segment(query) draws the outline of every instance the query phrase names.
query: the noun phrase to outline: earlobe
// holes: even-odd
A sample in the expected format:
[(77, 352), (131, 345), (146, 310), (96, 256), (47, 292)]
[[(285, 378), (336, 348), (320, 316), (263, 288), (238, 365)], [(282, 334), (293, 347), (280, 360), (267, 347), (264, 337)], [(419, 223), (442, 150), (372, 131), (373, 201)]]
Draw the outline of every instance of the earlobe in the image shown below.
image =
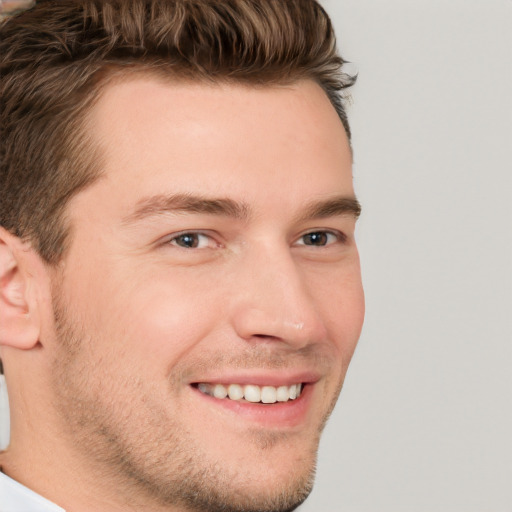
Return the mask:
[(26, 245), (21, 240), (0, 227), (0, 345), (9, 346), (24, 350), (32, 349), (37, 343), (39, 338), (39, 312), (34, 287), (33, 278), (28, 270), (28, 262)]

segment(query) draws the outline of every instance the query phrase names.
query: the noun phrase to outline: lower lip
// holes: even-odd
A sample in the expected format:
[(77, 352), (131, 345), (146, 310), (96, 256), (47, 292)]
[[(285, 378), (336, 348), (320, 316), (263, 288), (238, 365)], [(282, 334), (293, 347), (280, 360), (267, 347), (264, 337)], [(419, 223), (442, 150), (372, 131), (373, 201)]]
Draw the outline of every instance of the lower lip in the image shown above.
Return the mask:
[(304, 385), (300, 396), (294, 400), (290, 400), (287, 402), (277, 402), (273, 404), (251, 403), (251, 402), (231, 400), (227, 398), (223, 399), (219, 399), (205, 394), (194, 387), (190, 387), (198, 396), (209, 404), (215, 407), (225, 411), (229, 414), (235, 414), (239, 417), (267, 428), (287, 428), (296, 427), (304, 423), (311, 403), (314, 384)]

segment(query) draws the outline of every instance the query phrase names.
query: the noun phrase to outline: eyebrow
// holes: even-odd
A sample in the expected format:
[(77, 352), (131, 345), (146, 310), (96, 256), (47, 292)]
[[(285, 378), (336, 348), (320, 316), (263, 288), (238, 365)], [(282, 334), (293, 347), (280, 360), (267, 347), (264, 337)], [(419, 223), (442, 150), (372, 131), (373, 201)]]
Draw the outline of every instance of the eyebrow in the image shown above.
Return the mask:
[(246, 205), (230, 199), (220, 198), (211, 198), (186, 194), (174, 194), (172, 195), (158, 195), (143, 199), (138, 202), (133, 212), (123, 218), (123, 224), (131, 224), (145, 219), (149, 217), (161, 215), (168, 213), (176, 214), (185, 213), (193, 213), (206, 214), (230, 217), (243, 220), (247, 219), (249, 210)]
[(355, 196), (341, 196), (318, 202), (314, 202), (306, 206), (303, 212), (300, 213), (299, 221), (304, 221), (346, 215), (355, 217), (357, 219), (361, 213), (361, 205)]
[[(150, 217), (162, 215), (169, 213), (173, 214), (188, 213), (208, 214), (229, 217), (241, 220), (249, 219), (250, 208), (244, 203), (238, 202), (228, 198), (212, 198), (187, 194), (174, 194), (172, 195), (158, 195), (143, 199), (138, 202), (133, 212), (122, 219), (122, 224), (133, 224)], [(340, 196), (325, 200), (313, 202), (305, 206), (298, 218), (299, 222), (337, 216), (348, 215), (358, 218), (361, 212), (360, 202), (353, 196)]]

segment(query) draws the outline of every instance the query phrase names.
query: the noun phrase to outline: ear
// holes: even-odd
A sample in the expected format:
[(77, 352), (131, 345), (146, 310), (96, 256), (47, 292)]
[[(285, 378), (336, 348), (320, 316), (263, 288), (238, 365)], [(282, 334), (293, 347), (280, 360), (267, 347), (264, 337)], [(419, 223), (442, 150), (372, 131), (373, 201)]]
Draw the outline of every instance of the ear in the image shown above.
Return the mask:
[(24, 350), (32, 349), (38, 343), (40, 331), (40, 315), (37, 297), (37, 285), (34, 275), (30, 268), (30, 261), (36, 257), (33, 249), (17, 237), (0, 227), (0, 346), (4, 345)]

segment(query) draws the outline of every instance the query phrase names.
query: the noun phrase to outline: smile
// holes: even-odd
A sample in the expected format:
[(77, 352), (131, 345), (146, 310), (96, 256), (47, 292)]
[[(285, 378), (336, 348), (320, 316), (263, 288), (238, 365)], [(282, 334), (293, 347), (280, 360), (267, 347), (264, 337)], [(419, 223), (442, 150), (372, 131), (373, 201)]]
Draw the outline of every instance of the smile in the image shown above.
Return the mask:
[(204, 394), (219, 399), (227, 399), (237, 401), (244, 401), (254, 403), (273, 404), (279, 402), (283, 403), (297, 399), (301, 395), (302, 387), (301, 383), (278, 387), (270, 386), (245, 385), (235, 384), (219, 384), (199, 383), (196, 388)]

